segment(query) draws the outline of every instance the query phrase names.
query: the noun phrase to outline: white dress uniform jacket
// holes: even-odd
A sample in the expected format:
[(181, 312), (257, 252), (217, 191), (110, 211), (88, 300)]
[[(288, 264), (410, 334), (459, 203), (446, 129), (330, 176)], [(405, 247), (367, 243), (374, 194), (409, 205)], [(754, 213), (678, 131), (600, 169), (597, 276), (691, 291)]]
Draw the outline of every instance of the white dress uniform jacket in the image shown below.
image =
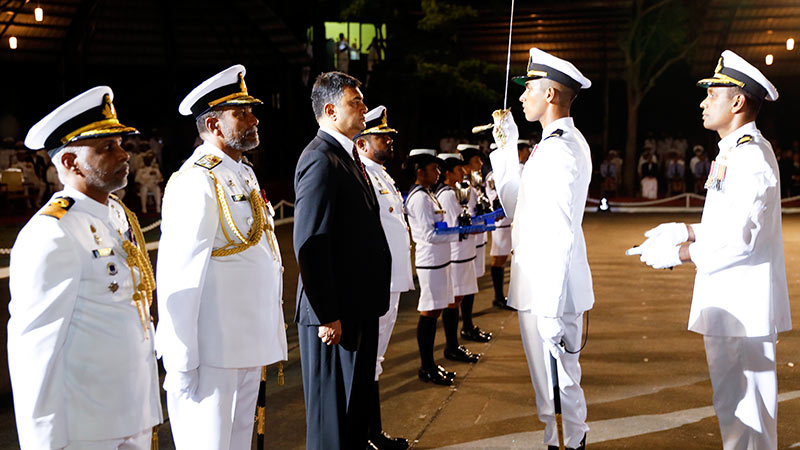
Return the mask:
[[(478, 292), (477, 278), (475, 271), (476, 247), (476, 234), (470, 234), (465, 236), (463, 240), (456, 239), (451, 242), (451, 277), (453, 281), (453, 295), (458, 296), (468, 295)], [(455, 227), (459, 225), (458, 217), (463, 211), (462, 206), (456, 196), (455, 190), (451, 186), (443, 185), (436, 191), (437, 198), (446, 212), (445, 216), (448, 226)], [(470, 194), (470, 199), (474, 198)]]
[[(220, 209), (212, 173), (216, 178), (229, 207), (231, 219), (245, 237), (253, 224), (253, 214), (249, 200), (250, 190), (261, 190), (252, 169), (243, 161), (235, 161), (213, 145), (204, 142), (172, 177), (165, 191), (157, 269), (159, 317), (156, 339), (157, 349), (167, 370), (186, 371), (195, 369), (200, 365), (234, 369), (261, 366), (287, 359), (287, 345), (282, 307), (282, 263), (274, 233), (265, 231), (257, 244), (239, 253), (226, 256), (212, 257), (211, 252), (227, 245), (226, 233), (235, 243), (240, 243)], [(270, 228), (275, 229), (270, 206), (267, 220)]]
[(510, 146), (494, 151), (490, 155), (495, 174), (495, 184), (503, 205), (513, 211), (512, 243), (514, 252), (512, 258), (508, 304), (519, 310), (531, 310), (536, 316), (559, 317), (564, 313), (578, 313), (591, 309), (594, 302), (591, 277), (582, 228), (582, 221), (592, 169), (590, 149), (584, 137), (575, 126), (571, 116), (551, 122), (543, 131), (543, 138), (521, 171), (516, 146)]
[(750, 337), (767, 336), (792, 329), (782, 239), (780, 191), (778, 168), (771, 145), (751, 121), (719, 141), (720, 152), (715, 162), (726, 166), (725, 176), (720, 189), (708, 189), (701, 223), (692, 225), (697, 240), (690, 245), (690, 255), (697, 268), (688, 329), (704, 335)]
[(363, 156), (361, 159), (367, 173), (370, 177), (380, 206), (380, 219), (390, 250), (392, 258), (391, 287), (390, 292), (404, 292), (414, 289), (410, 255), (410, 245), (409, 228), (404, 215), (402, 196), (396, 187), (394, 180), (381, 165)]
[(434, 234), (434, 223), (439, 222), (444, 222), (446, 212), (433, 194), (429, 190), (415, 184), (409, 192), (405, 206), (412, 237), (415, 243), (415, 264), (420, 286), (420, 296), (418, 306), (418, 311), (428, 311), (444, 308), (454, 300), (453, 287), (450, 272), (450, 259), (451, 253), (450, 242), (458, 239), (458, 234)]
[(147, 317), (145, 330), (137, 306), (132, 300), (134, 294), (131, 273), (122, 244), (124, 240), (131, 240), (128, 221), (121, 206), (112, 199), (105, 206), (68, 186), (53, 197), (69, 197), (75, 202), (61, 219), (38, 213), (20, 231), (11, 253), (8, 340), (9, 364), (20, 447), (24, 449), (45, 449), (62, 448), (77, 440), (105, 440), (133, 436), (162, 422), (157, 369), (153, 346), (152, 326)]

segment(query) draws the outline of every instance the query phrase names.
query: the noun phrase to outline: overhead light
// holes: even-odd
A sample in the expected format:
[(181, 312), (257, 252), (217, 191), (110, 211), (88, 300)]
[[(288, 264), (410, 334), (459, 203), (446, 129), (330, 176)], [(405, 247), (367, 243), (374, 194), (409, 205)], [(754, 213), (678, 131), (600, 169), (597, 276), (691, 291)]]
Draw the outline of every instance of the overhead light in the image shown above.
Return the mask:
[(788, 38), (786, 42), (786, 49), (789, 51), (793, 50), (795, 45), (795, 40), (792, 38)]
[(12, 36), (10, 37), (9, 38), (9, 45), (10, 49), (17, 49), (17, 38), (13, 36)]
[(771, 54), (767, 54), (765, 59), (766, 65), (772, 65), (773, 63), (773, 55)]
[(34, 11), (35, 19), (38, 22), (42, 22), (43, 20), (43, 10), (41, 7), (37, 6)]

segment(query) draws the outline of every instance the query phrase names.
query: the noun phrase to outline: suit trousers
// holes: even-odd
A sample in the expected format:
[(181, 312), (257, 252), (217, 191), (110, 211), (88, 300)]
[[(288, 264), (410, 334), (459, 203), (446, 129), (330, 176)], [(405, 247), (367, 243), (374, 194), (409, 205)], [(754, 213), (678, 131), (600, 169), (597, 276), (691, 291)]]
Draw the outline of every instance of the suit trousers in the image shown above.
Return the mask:
[(776, 335), (758, 337), (730, 337), (704, 336), (705, 347), (713, 391), (713, 404), (719, 423), (724, 450), (765, 450), (777, 448), (777, 388), (776, 365)]
[(375, 373), (375, 381), (378, 381), (380, 375), (383, 371), (382, 364), (397, 318), (399, 306), (400, 292), (390, 292), (389, 309), (384, 315), (379, 318), (378, 337), (378, 348)]
[(132, 436), (116, 439), (96, 441), (71, 441), (64, 450), (150, 450), (152, 442), (152, 429), (148, 428)]
[(303, 384), (306, 412), (306, 450), (324, 450), (361, 449), (367, 445), (369, 418), (373, 402), (372, 396), (375, 374), (378, 340), (378, 318), (360, 320), (356, 322), (343, 323), (342, 339), (338, 345), (326, 345), (318, 336), (318, 326), (298, 324), (298, 335), (300, 346)]
[[(522, 341), (535, 394), (538, 416), (540, 421), (545, 424), (544, 444), (558, 446), (558, 440), (553, 399), (553, 390), (550, 373), (550, 352), (541, 338), (536, 327), (537, 317), (529, 311), (518, 311)], [(587, 408), (583, 390), (580, 386), (581, 372), (578, 354), (563, 353), (557, 361), (560, 394), (561, 399), (565, 446), (571, 448), (577, 448), (585, 434), (589, 429), (586, 423)], [(566, 313), (561, 318), (566, 329), (563, 338), (568, 350), (575, 351), (580, 348), (582, 332), (582, 314)]]
[(198, 372), (199, 379), (197, 391), (191, 398), (177, 393), (167, 392), (167, 403), (173, 437), (177, 450), (251, 450), (257, 396), (260, 379), (260, 367), (236, 369), (228, 369), (200, 365)]

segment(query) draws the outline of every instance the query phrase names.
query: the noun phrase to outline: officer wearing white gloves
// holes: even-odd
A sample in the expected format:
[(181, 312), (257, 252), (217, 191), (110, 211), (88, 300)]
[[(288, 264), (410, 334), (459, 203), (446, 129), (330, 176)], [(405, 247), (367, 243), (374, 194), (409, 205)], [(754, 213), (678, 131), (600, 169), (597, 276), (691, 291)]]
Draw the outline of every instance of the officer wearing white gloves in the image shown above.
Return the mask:
[(558, 373), (563, 413), (565, 444), (567, 448), (585, 448), (586, 402), (580, 384), (579, 350), (583, 315), (594, 303), (591, 278), (581, 224), (592, 170), (590, 148), (570, 116), (570, 107), (579, 90), (589, 88), (591, 84), (571, 63), (532, 47), (526, 75), (513, 79), (526, 87), (520, 99), (527, 121), (539, 121), (543, 128), (542, 140), (521, 171), (518, 150), (518, 130), (509, 111), (496, 111), (493, 132), (498, 149), (490, 154), (497, 193), (507, 215), (513, 218), (512, 237), (513, 252), (508, 304), (519, 311), (521, 334), (535, 392), (539, 419), (546, 424), (544, 442), (551, 448), (557, 448), (558, 442), (552, 397), (549, 357), (551, 353), (558, 361)]
[(777, 90), (758, 69), (731, 51), (725, 50), (712, 77), (701, 80), (696, 84), (707, 89), (707, 96), (701, 104), (704, 127), (720, 134), (719, 153), (713, 164), (705, 186), (708, 191), (700, 224), (667, 223), (645, 232), (646, 242), (627, 251), (640, 257), (642, 261), (657, 269), (671, 267), (692, 261), (697, 269), (688, 329), (703, 335), (714, 396), (713, 403), (718, 418), (724, 449), (777, 449), (777, 405), (776, 348), (777, 333), (791, 330), (791, 321), (782, 239), (779, 171), (772, 147), (754, 124), (763, 100), (774, 101), (779, 97)]
[(21, 229), (11, 253), (8, 355), (19, 447), (23, 449), (111, 449), (150, 450), (153, 427), (162, 421), (157, 364), (154, 352), (150, 309), (154, 279), (137, 217), (109, 193), (127, 185), (128, 155), (121, 147), (121, 136), (138, 133), (135, 129), (121, 124), (117, 118), (111, 88), (100, 85), (66, 102), (31, 128), (24, 143), (29, 149), (47, 149), (65, 187)]
[(180, 114), (194, 116), (200, 137), (204, 141), (171, 178), (165, 191), (157, 268), (159, 319), (156, 337), (157, 348), (167, 373), (164, 385), (174, 441), (178, 450), (191, 449), (235, 450), (250, 449), (261, 367), (287, 358), (287, 345), (282, 307), (282, 263), (274, 228), (272, 207), (264, 198), (256, 177), (243, 154), (259, 146), (258, 121), (250, 108), (262, 102), (249, 95), (244, 81), (245, 67), (235, 65), (201, 83), (179, 105)]
[(380, 219), (390, 250), (392, 262), (389, 310), (379, 318), (378, 349), (373, 392), (371, 422), (369, 428), (369, 441), (375, 447), (381, 450), (399, 450), (409, 448), (408, 439), (392, 437), (383, 431), (381, 417), (378, 378), (383, 371), (382, 364), (397, 317), (401, 293), (414, 289), (411, 262), (411, 249), (408, 223), (405, 218), (402, 196), (396, 187), (394, 180), (387, 172), (383, 165), (394, 157), (393, 139), (398, 131), (388, 126), (386, 108), (379, 105), (365, 114), (366, 128), (355, 136), (354, 140), (366, 172), (369, 177), (380, 207)]

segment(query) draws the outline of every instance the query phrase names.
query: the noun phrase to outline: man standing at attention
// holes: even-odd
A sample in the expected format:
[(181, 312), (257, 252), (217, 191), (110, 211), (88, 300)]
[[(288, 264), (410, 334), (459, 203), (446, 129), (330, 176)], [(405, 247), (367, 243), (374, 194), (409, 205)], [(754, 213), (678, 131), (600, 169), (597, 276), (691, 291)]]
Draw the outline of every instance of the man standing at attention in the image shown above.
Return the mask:
[(171, 178), (165, 191), (157, 268), (159, 317), (157, 347), (167, 373), (164, 384), (173, 436), (178, 450), (242, 450), (251, 448), (254, 419), (261, 367), (288, 358), (282, 305), (282, 263), (274, 228), (272, 207), (266, 202), (254, 173), (243, 153), (257, 148), (259, 141), (257, 120), (251, 109), (262, 102), (249, 95), (244, 81), (245, 67), (235, 65), (206, 80), (189, 93), (179, 106), (180, 114), (194, 117), (202, 143)]
[(526, 75), (513, 79), (526, 87), (520, 99), (527, 122), (540, 122), (543, 128), (542, 139), (521, 171), (518, 150), (518, 130), (510, 111), (495, 111), (494, 136), (498, 149), (490, 154), (497, 190), (506, 214), (512, 219), (512, 257), (508, 304), (519, 311), (521, 335), (536, 396), (538, 416), (545, 424), (544, 443), (552, 449), (558, 446), (550, 372), (549, 356), (557, 359), (565, 444), (567, 448), (584, 449), (586, 434), (586, 401), (580, 385), (581, 373), (579, 358), (583, 314), (593, 306), (594, 298), (582, 227), (583, 214), (592, 170), (590, 148), (570, 116), (571, 105), (580, 90), (591, 87), (591, 83), (573, 64), (532, 47)]
[(777, 448), (777, 405), (776, 346), (777, 333), (792, 330), (782, 237), (779, 169), (771, 144), (758, 130), (755, 123), (763, 100), (774, 101), (778, 99), (778, 91), (760, 71), (735, 53), (727, 50), (722, 53), (713, 76), (699, 81), (697, 85), (706, 89), (707, 96), (700, 105), (704, 127), (720, 134), (719, 154), (713, 163), (705, 186), (708, 191), (700, 224), (667, 223), (645, 232), (647, 240), (640, 246), (628, 250), (627, 254), (638, 254), (643, 262), (659, 270), (692, 261), (697, 271), (689, 319), (689, 330), (703, 335), (713, 392), (713, 403), (719, 423), (724, 450), (757, 450)]
[(356, 135), (355, 142), (379, 203), (381, 223), (392, 255), (392, 270), (389, 309), (379, 320), (379, 334), (377, 360), (369, 430), (369, 437), (371, 444), (381, 450), (405, 450), (409, 445), (406, 438), (394, 438), (383, 432), (381, 417), (378, 379), (383, 370), (382, 364), (397, 317), (400, 296), (402, 292), (413, 290), (414, 286), (411, 264), (411, 247), (408, 224), (405, 218), (402, 195), (398, 190), (393, 179), (387, 172), (383, 165), (394, 157), (393, 139), (398, 131), (388, 126), (386, 108), (382, 105), (367, 112), (365, 117), (366, 128)]
[(392, 257), (381, 223), (379, 205), (366, 169), (352, 140), (365, 127), (366, 109), (358, 80), (341, 72), (321, 73), (313, 85), (311, 97), (313, 112), (321, 129), (301, 153), (295, 172), (295, 204), (294, 243), (300, 276), (295, 320), (298, 324), (307, 423), (306, 443), (307, 449), (360, 449), (366, 447), (377, 352), (379, 318), (388, 311), (391, 281)]
[(19, 446), (23, 449), (113, 449), (150, 450), (152, 427), (162, 422), (158, 371), (154, 353), (150, 307), (154, 285), (152, 269), (137, 217), (110, 193), (127, 185), (129, 155), (121, 147), (122, 136), (139, 133), (136, 129), (120, 124), (113, 103), (113, 91), (104, 85), (84, 92), (56, 109), (30, 129), (25, 141), (27, 148), (47, 150), (65, 187), (21, 229), (10, 255), (10, 297), (8, 330), (8, 354)]

